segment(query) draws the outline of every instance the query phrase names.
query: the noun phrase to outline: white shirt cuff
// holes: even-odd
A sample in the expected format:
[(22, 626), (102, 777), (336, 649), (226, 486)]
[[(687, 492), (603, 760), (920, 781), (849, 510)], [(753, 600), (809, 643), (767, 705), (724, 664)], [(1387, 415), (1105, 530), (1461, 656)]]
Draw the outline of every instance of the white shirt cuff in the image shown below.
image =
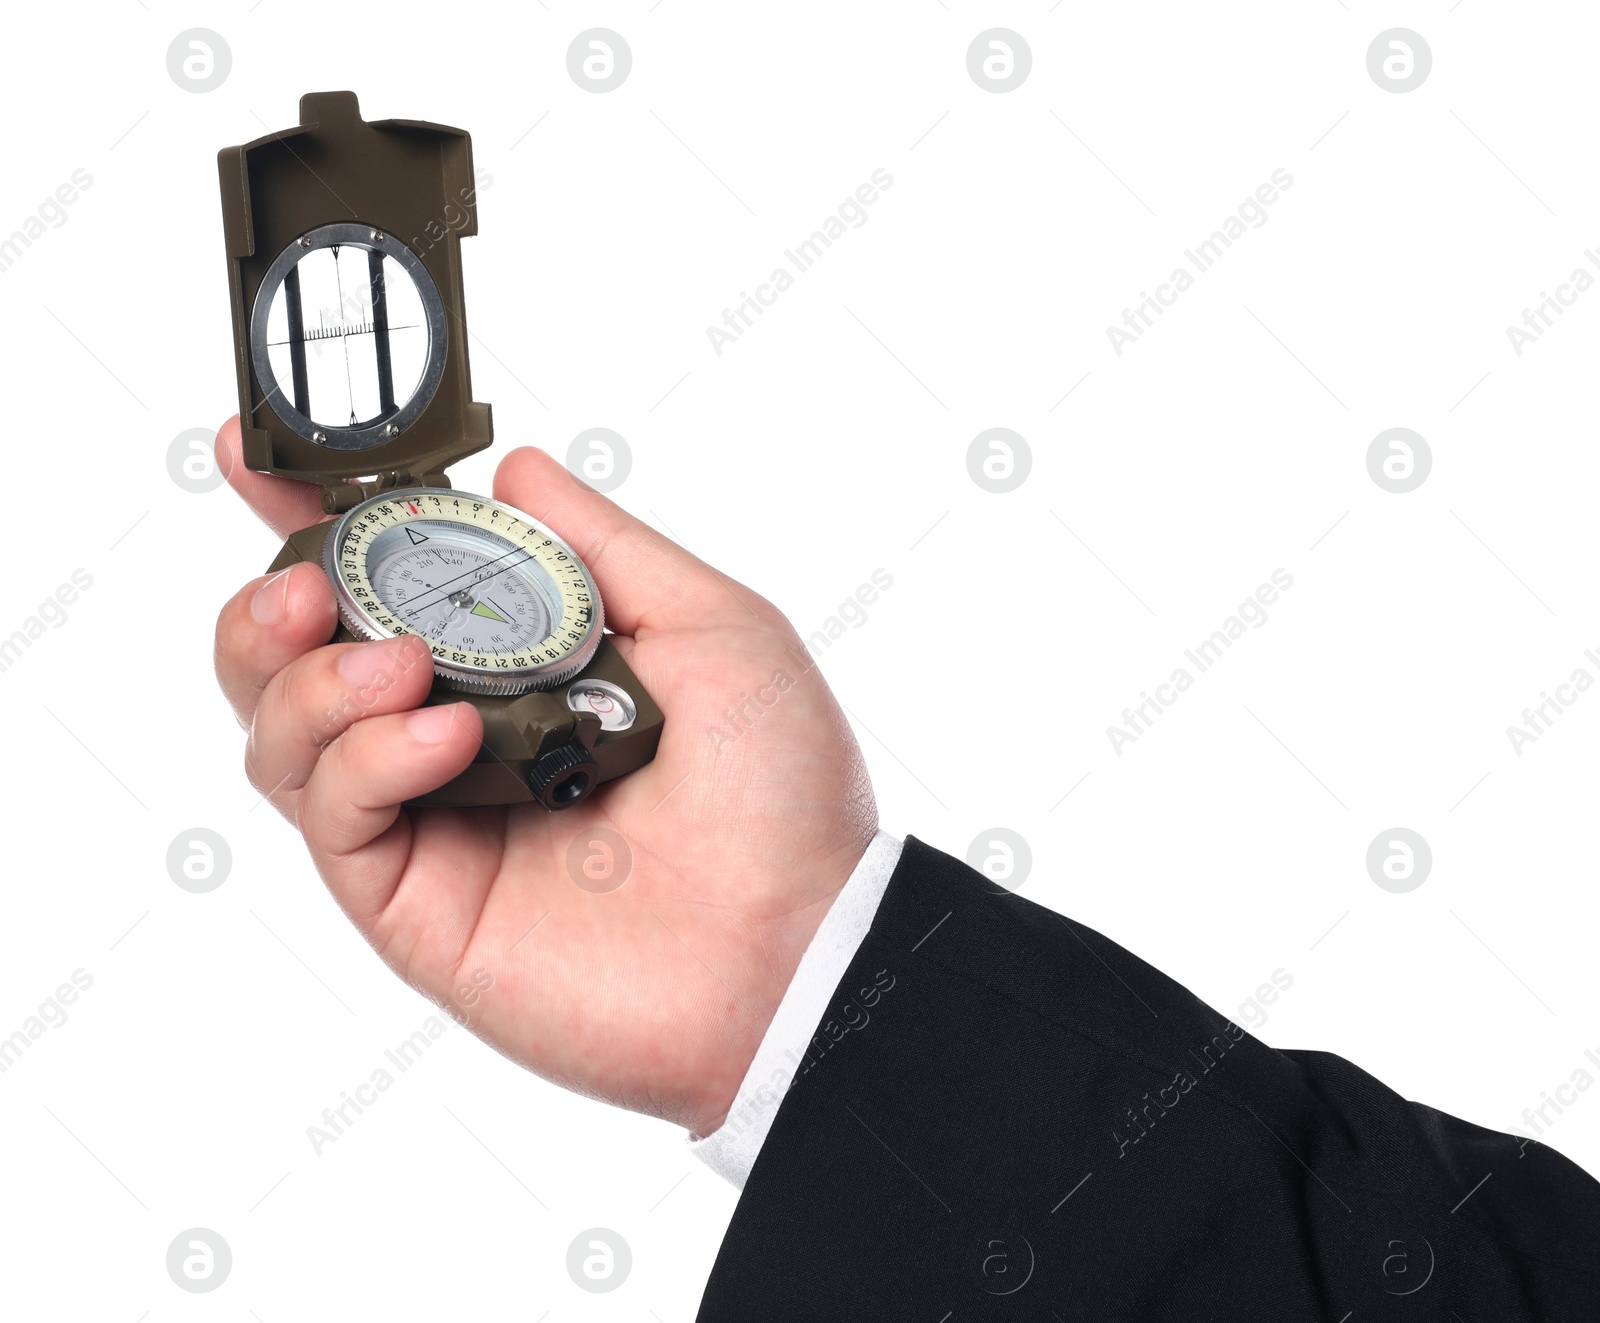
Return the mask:
[(689, 1139), (692, 1154), (742, 1190), (775, 1116), (839, 982), (867, 934), (902, 851), (902, 841), (879, 830), (827, 912), (807, 948), (757, 1050), (722, 1127), (700, 1140)]

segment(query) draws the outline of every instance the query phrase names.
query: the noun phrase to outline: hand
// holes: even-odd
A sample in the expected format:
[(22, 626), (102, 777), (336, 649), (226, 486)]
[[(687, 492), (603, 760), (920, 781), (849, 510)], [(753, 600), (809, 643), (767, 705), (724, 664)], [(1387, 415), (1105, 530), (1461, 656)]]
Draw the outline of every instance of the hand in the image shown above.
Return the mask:
[[(389, 966), (508, 1057), (562, 1086), (708, 1134), (721, 1123), (806, 945), (876, 830), (876, 807), (860, 751), (840, 709), (786, 619), (774, 606), (694, 557), (577, 480), (545, 453), (525, 447), (501, 461), (492, 494), (556, 528), (595, 574), (616, 645), (667, 718), (655, 762), (556, 814), (535, 804), (461, 810), (400, 808), (464, 770), (478, 750), (482, 723), (468, 703), (417, 710), (434, 678), (425, 647), (415, 638), (329, 646), (337, 611), (323, 570), (308, 563), (250, 583), (221, 610), (215, 643), (218, 680), (249, 735), (245, 764), (251, 781), (297, 827), (333, 897)], [(281, 537), (323, 519), (315, 487), (246, 470), (235, 417), (220, 430), (216, 451), (232, 486)], [(633, 867), (623, 886), (600, 895), (582, 888), (568, 871), (569, 844), (599, 826), (616, 831), (630, 846)]]

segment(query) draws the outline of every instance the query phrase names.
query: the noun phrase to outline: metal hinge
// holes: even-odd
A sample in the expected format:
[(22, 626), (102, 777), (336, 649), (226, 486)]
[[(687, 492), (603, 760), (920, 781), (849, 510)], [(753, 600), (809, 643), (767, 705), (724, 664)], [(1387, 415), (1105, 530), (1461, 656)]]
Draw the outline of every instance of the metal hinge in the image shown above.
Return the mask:
[(433, 487), (446, 488), (450, 485), (447, 476), (442, 472), (428, 474), (419, 478), (407, 470), (392, 470), (359, 480), (349, 480), (324, 488), (322, 494), (322, 508), (328, 514), (340, 514), (370, 498), (392, 490), (415, 487)]

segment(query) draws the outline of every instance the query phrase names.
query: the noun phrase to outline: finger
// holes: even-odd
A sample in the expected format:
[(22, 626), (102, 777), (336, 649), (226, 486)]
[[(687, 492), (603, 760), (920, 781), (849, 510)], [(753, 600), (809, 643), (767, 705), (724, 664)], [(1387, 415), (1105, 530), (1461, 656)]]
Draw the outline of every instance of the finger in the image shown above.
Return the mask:
[(364, 719), (417, 707), (426, 698), (434, 677), (427, 643), (414, 635), (376, 642), (333, 645), (306, 654), (276, 674), (264, 688), (253, 722), (245, 763), (252, 784), (281, 807), (287, 806), (307, 783), (326, 747)]
[(546, 523), (568, 542), (598, 579), (609, 627), (632, 636), (642, 629), (662, 629), (708, 623), (727, 613), (768, 622), (782, 615), (760, 596), (704, 562), (577, 479), (548, 454), (526, 446), (510, 452), (500, 463), (494, 480), (494, 495)]
[(337, 613), (328, 579), (319, 567), (303, 563), (251, 581), (222, 608), (216, 628), (213, 658), (219, 683), (240, 724), (248, 728), (264, 688), (274, 675), (302, 655), (328, 642), (336, 627)]
[(341, 736), (317, 764), (298, 804), (298, 823), (318, 867), (339, 903), (363, 929), (369, 928), (393, 896), (411, 851), (412, 822), (399, 811), (403, 801), (438, 788), (471, 764), (482, 739), (482, 721), (473, 705), (462, 702), (362, 720)]
[(236, 415), (223, 424), (217, 435), (215, 449), (216, 460), (230, 485), (268, 526), (283, 537), (331, 518), (322, 512), (320, 490), (315, 485), (253, 471), (247, 467), (243, 459), (240, 418)]

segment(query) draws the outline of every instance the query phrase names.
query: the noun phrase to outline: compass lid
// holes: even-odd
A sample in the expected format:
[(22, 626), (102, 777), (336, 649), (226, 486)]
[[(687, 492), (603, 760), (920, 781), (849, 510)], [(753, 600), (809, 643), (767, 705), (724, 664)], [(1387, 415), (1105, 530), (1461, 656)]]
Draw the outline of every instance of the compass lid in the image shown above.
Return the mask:
[(363, 121), (353, 91), (303, 95), (299, 125), (218, 153), (229, 276), (244, 460), (251, 469), (321, 485), (325, 510), (339, 511), (388, 486), (447, 486), (446, 467), (492, 443), (491, 407), (472, 400), (459, 240), (478, 231), (470, 137), (460, 129), (413, 120)]

